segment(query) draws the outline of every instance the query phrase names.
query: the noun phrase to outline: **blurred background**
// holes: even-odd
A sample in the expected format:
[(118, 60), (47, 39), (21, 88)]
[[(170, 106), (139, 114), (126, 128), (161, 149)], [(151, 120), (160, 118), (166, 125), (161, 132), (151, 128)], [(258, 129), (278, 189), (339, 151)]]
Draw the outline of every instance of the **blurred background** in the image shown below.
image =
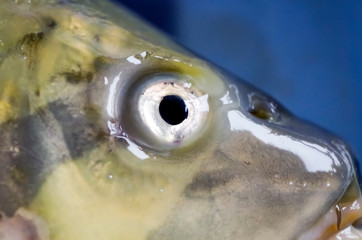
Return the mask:
[(315, 123), (337, 134), (350, 144), (357, 158), (362, 162), (362, 0), (350, 0), (291, 1), (245, 0), (154, 0), (150, 1), (140, 0), (121, 0), (119, 1), (196, 53), (267, 92), (298, 116)]

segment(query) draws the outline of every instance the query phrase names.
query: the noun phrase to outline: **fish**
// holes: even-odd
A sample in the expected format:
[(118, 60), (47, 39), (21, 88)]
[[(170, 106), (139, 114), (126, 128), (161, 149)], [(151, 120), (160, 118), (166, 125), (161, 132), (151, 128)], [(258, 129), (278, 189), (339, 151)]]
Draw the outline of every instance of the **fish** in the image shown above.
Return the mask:
[(319, 127), (298, 118), (267, 94), (182, 47), (123, 7), (109, 1), (93, 0), (0, 0), (0, 240), (7, 240), (123, 239), (134, 240), (227, 239), (283, 240), (362, 239), (362, 225), (361, 194), (357, 163), (352, 151), (339, 137)]

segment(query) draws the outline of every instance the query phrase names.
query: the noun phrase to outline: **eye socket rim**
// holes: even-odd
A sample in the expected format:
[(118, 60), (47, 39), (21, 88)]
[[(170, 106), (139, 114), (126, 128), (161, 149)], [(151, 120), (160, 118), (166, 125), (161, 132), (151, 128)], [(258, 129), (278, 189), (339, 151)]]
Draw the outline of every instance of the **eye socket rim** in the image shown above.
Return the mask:
[[(133, 82), (123, 96), (119, 97), (118, 105), (119, 109), (118, 119), (123, 131), (136, 142), (142, 146), (155, 151), (164, 151), (180, 149), (189, 145), (201, 138), (211, 122), (210, 117), (210, 111), (211, 107), (208, 98), (208, 94), (192, 87), (192, 80), (187, 76), (171, 72), (154, 73), (154, 72)], [(168, 124), (161, 116), (159, 112), (159, 105), (163, 97), (168, 95), (175, 95), (183, 99), (188, 110), (188, 117), (179, 124), (175, 125)], [(192, 117), (197, 113), (198, 116), (196, 120)], [(144, 113), (147, 109), (152, 112)], [(153, 121), (158, 124), (149, 124)], [(151, 94), (157, 94), (156, 97)]]

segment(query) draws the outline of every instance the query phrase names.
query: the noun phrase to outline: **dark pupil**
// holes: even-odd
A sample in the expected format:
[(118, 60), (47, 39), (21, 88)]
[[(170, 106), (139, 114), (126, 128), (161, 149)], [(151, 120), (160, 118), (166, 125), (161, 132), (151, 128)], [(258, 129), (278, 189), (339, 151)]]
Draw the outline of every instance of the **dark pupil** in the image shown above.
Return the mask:
[(178, 96), (173, 95), (169, 95), (164, 97), (163, 98), (161, 102), (160, 101), (159, 110), (160, 114), (164, 121), (171, 125), (175, 125), (179, 124), (185, 120), (188, 116), (188, 110), (185, 103), (183, 99)]

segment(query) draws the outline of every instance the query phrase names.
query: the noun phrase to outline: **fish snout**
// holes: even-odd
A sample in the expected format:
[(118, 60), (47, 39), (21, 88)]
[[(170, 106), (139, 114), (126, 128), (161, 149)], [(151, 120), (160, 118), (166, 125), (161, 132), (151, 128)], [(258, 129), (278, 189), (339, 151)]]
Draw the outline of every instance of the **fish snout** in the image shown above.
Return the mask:
[[(222, 133), (227, 135), (215, 150), (213, 159), (193, 181), (190, 189), (206, 192), (214, 197), (218, 195), (223, 202), (231, 202), (239, 207), (238, 211), (243, 215), (242, 220), (246, 225), (258, 226), (262, 228), (283, 229), (282, 233), (271, 230), (266, 232), (271, 232), (282, 239), (290, 239), (300, 235), (299, 239), (349, 239), (348, 236), (361, 236), (359, 220), (362, 216), (360, 191), (354, 165), (353, 155), (344, 142), (331, 133), (313, 124), (297, 118), (271, 97), (247, 84), (238, 82), (234, 84), (230, 84), (227, 92), (221, 100), (225, 108), (225, 124), (229, 131)], [(247, 233), (251, 236), (257, 236), (263, 239), (264, 233)], [(214, 184), (207, 184), (205, 179)], [(264, 217), (255, 217), (260, 215)]]

